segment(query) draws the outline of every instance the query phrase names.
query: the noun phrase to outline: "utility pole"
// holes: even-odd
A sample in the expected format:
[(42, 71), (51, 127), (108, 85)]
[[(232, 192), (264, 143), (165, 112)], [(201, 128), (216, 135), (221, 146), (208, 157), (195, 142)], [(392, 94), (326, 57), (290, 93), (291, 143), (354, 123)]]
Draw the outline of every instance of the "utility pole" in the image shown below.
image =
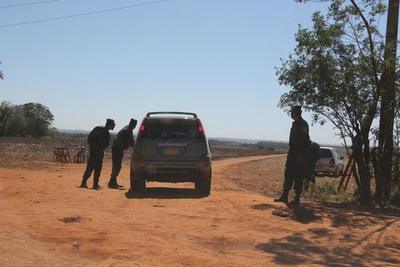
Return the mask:
[(399, 17), (399, 0), (389, 0), (387, 21), (384, 57), (384, 70), (380, 81), (381, 95), (379, 134), (378, 140), (379, 140), (378, 148), (379, 166), (380, 171), (378, 173), (376, 189), (376, 196), (378, 201), (390, 195), (391, 191), (392, 170), (393, 152), (393, 131), (395, 112), (395, 99), (396, 95), (395, 91), (396, 81), (396, 59), (397, 41)]

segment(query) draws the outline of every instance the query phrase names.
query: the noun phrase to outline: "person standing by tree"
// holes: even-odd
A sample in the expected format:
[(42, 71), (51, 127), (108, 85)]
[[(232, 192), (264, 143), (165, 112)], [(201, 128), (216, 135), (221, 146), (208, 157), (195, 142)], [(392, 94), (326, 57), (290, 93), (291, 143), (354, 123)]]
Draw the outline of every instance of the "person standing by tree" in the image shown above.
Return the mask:
[(109, 143), (110, 136), (109, 131), (115, 129), (115, 122), (111, 119), (106, 119), (106, 126), (98, 126), (93, 129), (90, 133), (87, 139), (89, 146), (89, 160), (88, 158), (86, 169), (83, 175), (82, 181), (80, 187), (83, 188), (87, 188), (87, 181), (94, 170), (93, 185), (93, 189), (97, 190), (101, 188), (99, 185), (99, 178), (101, 174), (102, 164), (103, 159), (104, 155), (104, 150), (108, 147)]
[(285, 174), (282, 193), (280, 197), (273, 200), (276, 202), (282, 202), (288, 204), (288, 200), (289, 192), (294, 182), (295, 183), (294, 187), (296, 195), (293, 204), (298, 206), (300, 203), (300, 198), (303, 188), (303, 180), (307, 175), (307, 157), (310, 145), (309, 128), (307, 123), (301, 116), (302, 113), (301, 106), (292, 106), (291, 111), (291, 118), (294, 120), (291, 128), (289, 142), (289, 149), (286, 162)]
[(112, 150), (112, 171), (110, 179), (108, 185), (109, 188), (117, 189), (123, 187), (117, 183), (117, 177), (119, 174), (122, 166), (122, 162), (124, 153), (124, 150), (128, 149), (129, 147), (134, 145), (133, 130), (137, 124), (137, 120), (131, 118), (129, 125), (125, 126), (122, 130), (119, 131), (116, 138), (113, 143)]

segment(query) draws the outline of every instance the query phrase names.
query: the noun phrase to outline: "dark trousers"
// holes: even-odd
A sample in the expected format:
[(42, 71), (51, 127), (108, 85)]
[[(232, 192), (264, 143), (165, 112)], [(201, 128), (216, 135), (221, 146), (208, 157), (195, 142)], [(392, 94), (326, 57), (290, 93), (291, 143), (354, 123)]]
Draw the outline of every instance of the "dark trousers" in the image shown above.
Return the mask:
[(296, 197), (300, 197), (303, 190), (303, 181), (306, 176), (306, 166), (305, 157), (295, 156), (288, 154), (285, 167), (285, 171), (283, 187), (282, 196), (284, 198), (288, 198), (289, 193), (294, 183), (294, 188), (296, 195)]
[(86, 169), (83, 175), (83, 178), (82, 183), (86, 183), (86, 182), (92, 174), (94, 170), (94, 174), (93, 178), (94, 180), (93, 185), (98, 185), (100, 174), (101, 176), (102, 163), (104, 155), (104, 151), (101, 151), (93, 149), (89, 151), (89, 157), (87, 163)]
[(113, 147), (112, 150), (112, 171), (109, 183), (112, 184), (116, 184), (117, 182), (117, 180), (116, 179), (120, 172), (122, 165), (122, 163), (124, 152), (122, 149), (115, 147)]

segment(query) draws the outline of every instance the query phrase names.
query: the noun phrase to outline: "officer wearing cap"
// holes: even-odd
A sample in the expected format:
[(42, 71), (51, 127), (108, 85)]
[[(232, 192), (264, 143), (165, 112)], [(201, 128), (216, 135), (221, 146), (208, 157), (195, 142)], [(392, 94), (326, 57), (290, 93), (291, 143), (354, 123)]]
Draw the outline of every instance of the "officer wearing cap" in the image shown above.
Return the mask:
[(102, 164), (103, 159), (104, 155), (104, 150), (108, 147), (109, 143), (110, 136), (109, 131), (115, 129), (115, 122), (111, 119), (106, 119), (106, 126), (98, 126), (93, 129), (90, 133), (87, 139), (89, 147), (89, 160), (88, 158), (86, 169), (83, 175), (82, 181), (80, 187), (83, 188), (87, 188), (87, 181), (94, 170), (93, 185), (93, 189), (100, 189), (99, 182), (99, 178), (101, 174)]
[(285, 170), (285, 174), (282, 193), (280, 197), (273, 200), (276, 202), (288, 203), (288, 197), (289, 193), (294, 181), (295, 185), (294, 187), (296, 195), (293, 204), (295, 205), (299, 205), (303, 184), (303, 180), (307, 175), (307, 157), (311, 141), (309, 135), (309, 127), (306, 121), (301, 116), (302, 113), (301, 106), (292, 106), (291, 111), (291, 117), (293, 120), (292, 126), (290, 131), (289, 144), (289, 149), (286, 162)]
[(124, 150), (128, 149), (129, 147), (134, 145), (133, 131), (137, 124), (137, 120), (131, 119), (128, 125), (119, 131), (116, 138), (113, 143), (112, 150), (112, 171), (109, 183), (108, 182), (108, 187), (114, 189), (122, 188), (122, 186), (117, 183), (117, 177), (119, 174), (122, 166), (122, 162), (124, 153)]

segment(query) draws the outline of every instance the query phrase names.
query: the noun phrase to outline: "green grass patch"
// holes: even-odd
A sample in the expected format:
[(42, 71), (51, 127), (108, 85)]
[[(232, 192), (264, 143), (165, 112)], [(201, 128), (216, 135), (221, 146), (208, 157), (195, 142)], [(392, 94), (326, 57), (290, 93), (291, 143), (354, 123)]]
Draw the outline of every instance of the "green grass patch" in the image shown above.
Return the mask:
[(342, 192), (338, 192), (336, 183), (333, 181), (317, 181), (314, 185), (310, 185), (308, 192), (305, 192), (304, 197), (308, 199), (323, 203), (348, 203), (356, 201), (353, 195), (348, 193)]

